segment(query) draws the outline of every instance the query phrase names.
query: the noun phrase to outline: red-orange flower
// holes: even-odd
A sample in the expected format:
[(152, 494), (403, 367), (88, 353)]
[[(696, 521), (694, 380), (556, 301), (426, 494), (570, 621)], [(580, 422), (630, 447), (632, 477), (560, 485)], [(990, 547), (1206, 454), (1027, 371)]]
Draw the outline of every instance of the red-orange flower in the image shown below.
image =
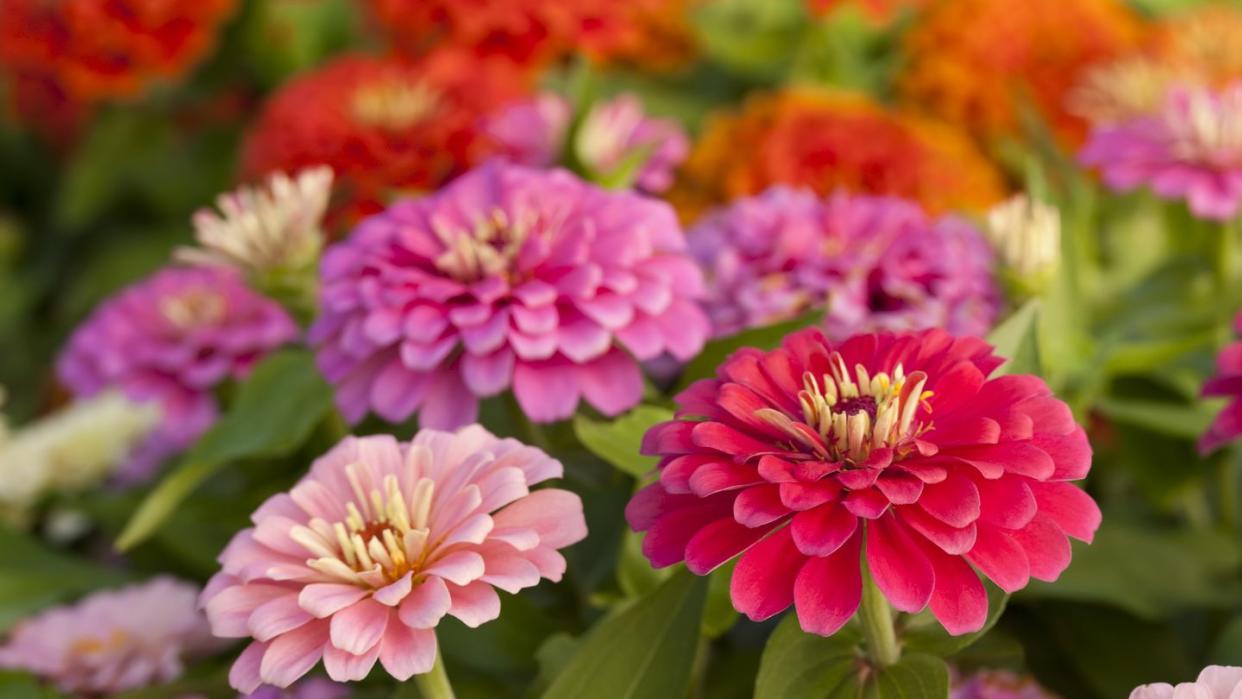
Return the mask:
[(906, 69), (899, 79), (899, 88), (907, 101), (939, 117), (991, 137), (1015, 134), (1020, 128), (1020, 107), (1028, 99), (1062, 140), (1078, 144), (1085, 134), (1085, 124), (1066, 110), (1066, 96), (1085, 67), (1117, 56), (1135, 47), (1142, 37), (1139, 19), (1119, 0), (942, 0), (930, 4), (905, 39)]
[(489, 143), (481, 128), (486, 114), (525, 94), (526, 87), (508, 62), (480, 59), (468, 54), (439, 52), (418, 61), (353, 55), (342, 57), (285, 85), (270, 99), (248, 136), (243, 157), (243, 174), (256, 179), (274, 171), (295, 171), (322, 163), (332, 167), (337, 177), (338, 200), (334, 212), (370, 213), (382, 209), (382, 202), (397, 190), (431, 190), (485, 158)]
[(13, 105), (25, 116), (34, 119), (64, 119), (86, 103), (137, 96), (156, 82), (178, 77), (206, 54), (213, 44), (219, 27), (234, 9), (235, 0), (59, 0), (0, 0), (0, 71), (6, 73), (17, 94)]
[(613, 29), (585, 47), (592, 57), (604, 62), (628, 65), (651, 71), (666, 71), (678, 69), (693, 60), (698, 51), (691, 22), (691, 11), (704, 0), (629, 0), (617, 5), (621, 12)]
[(626, 3), (609, 0), (527, 0), (518, 3), (512, 0), (368, 0), (373, 16), (403, 50), (419, 55), (438, 47), (466, 48), (481, 56), (503, 56), (523, 66), (540, 66), (577, 48), (602, 40), (616, 30), (616, 22)]
[(886, 110), (860, 96), (807, 89), (787, 89), (780, 92), (759, 95), (749, 99), (740, 112), (718, 115), (710, 120), (682, 171), (683, 177), (670, 196), (684, 217), (693, 220), (705, 207), (760, 192), (775, 184), (807, 187), (823, 195), (839, 189), (862, 193), (895, 195), (913, 199), (935, 212), (951, 209), (982, 209), (1004, 196), (999, 174), (964, 134), (945, 124)]

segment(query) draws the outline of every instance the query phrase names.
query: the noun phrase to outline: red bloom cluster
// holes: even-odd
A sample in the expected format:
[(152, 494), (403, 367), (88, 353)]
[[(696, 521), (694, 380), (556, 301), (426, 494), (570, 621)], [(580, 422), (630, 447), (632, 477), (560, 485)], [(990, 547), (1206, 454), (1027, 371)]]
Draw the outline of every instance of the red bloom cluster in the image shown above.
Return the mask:
[(248, 136), (243, 157), (244, 175), (255, 179), (276, 171), (295, 171), (322, 163), (335, 170), (339, 198), (334, 213), (374, 214), (394, 191), (431, 190), (480, 161), (489, 151), (488, 140), (482, 129), (485, 115), (525, 94), (526, 85), (507, 62), (481, 60), (465, 53), (440, 52), (417, 61), (356, 55), (346, 56), (287, 83), (270, 99)]
[(0, 69), (10, 81), (18, 114), (36, 123), (51, 120), (54, 125), (69, 125), (85, 106), (99, 101), (136, 96), (157, 81), (180, 76), (212, 47), (219, 27), (234, 9), (235, 0), (59, 0), (3, 0), (0, 4)]
[(834, 346), (815, 328), (792, 335), (774, 352), (741, 349), (718, 370), (718, 378), (700, 381), (679, 395), (677, 419), (653, 427), (644, 439), (643, 452), (661, 457), (658, 481), (639, 491), (626, 510), (630, 524), (646, 534), (642, 550), (657, 568), (684, 560), (692, 572), (705, 574), (741, 553), (730, 585), (734, 607), (758, 621), (794, 605), (803, 630), (830, 636), (851, 618), (860, 604), (862, 547), (871, 578), (896, 610), (915, 613), (927, 606), (951, 634), (981, 629), (987, 615), (987, 595), (972, 565), (1006, 591), (1022, 589), (1031, 577), (1053, 581), (1071, 561), (1067, 536), (1090, 541), (1101, 517), (1093, 499), (1068, 482), (1087, 475), (1092, 454), (1085, 432), (1037, 376), (987, 377), (1003, 363), (986, 343), (976, 338), (954, 338), (939, 329), (910, 334), (865, 334)]

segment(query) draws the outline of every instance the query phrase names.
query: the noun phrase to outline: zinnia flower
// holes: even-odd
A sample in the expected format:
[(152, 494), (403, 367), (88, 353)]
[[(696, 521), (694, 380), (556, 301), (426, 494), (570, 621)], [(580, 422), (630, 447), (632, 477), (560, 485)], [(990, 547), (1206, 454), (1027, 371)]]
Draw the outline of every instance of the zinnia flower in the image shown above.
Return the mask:
[(243, 171), (254, 179), (279, 171), (292, 172), (321, 165), (330, 165), (337, 179), (339, 206), (333, 213), (359, 214), (374, 213), (396, 192), (434, 189), (493, 153), (482, 128), (483, 118), (526, 94), (526, 82), (503, 62), (482, 60), (465, 54), (439, 52), (418, 61), (352, 55), (340, 57), (283, 85), (267, 102), (256, 124), (249, 130), (243, 155)]
[(989, 138), (1021, 135), (1020, 106), (1030, 104), (1065, 143), (1080, 143), (1085, 133), (1085, 123), (1067, 110), (1067, 96), (1085, 67), (1116, 58), (1138, 47), (1142, 29), (1137, 15), (1119, 0), (1024, 0), (945, 0), (928, 4), (904, 38), (906, 68), (897, 81), (906, 101), (932, 114)]
[(0, 4), (0, 73), (7, 73), (15, 83), (27, 86), (22, 94), (42, 82), (46, 98), (21, 102), (18, 107), (52, 109), (51, 113), (29, 112), (23, 115), (36, 124), (38, 119), (64, 120), (83, 105), (137, 96), (158, 82), (182, 75), (212, 48), (219, 28), (233, 11), (235, 0), (200, 0), (190, 3), (173, 0), (61, 0), (53, 3), (42, 0), (6, 0)]
[(1184, 682), (1174, 686), (1167, 683), (1157, 683), (1145, 685), (1135, 688), (1130, 695), (1130, 699), (1234, 699), (1242, 694), (1242, 667), (1212, 665), (1203, 669), (1195, 682)]
[(0, 667), (28, 671), (55, 683), (61, 691), (89, 695), (108, 695), (172, 681), (182, 673), (184, 660), (213, 650), (218, 644), (211, 636), (205, 619), (196, 607), (197, 587), (165, 577), (123, 588), (95, 593), (74, 605), (54, 608), (19, 622), (6, 643), (0, 647)]
[(956, 209), (981, 210), (1003, 198), (1000, 175), (964, 134), (950, 126), (882, 109), (864, 97), (802, 88), (750, 97), (740, 113), (719, 115), (709, 121), (681, 171), (681, 178), (670, 197), (686, 220), (694, 220), (706, 207), (761, 192), (775, 184), (809, 188), (824, 196), (839, 189), (859, 193), (893, 195), (915, 200), (933, 212)]
[(691, 15), (704, 0), (630, 0), (612, 5), (618, 13), (609, 31), (586, 43), (583, 50), (594, 59), (605, 64), (618, 64), (644, 71), (657, 73), (674, 71), (688, 66), (698, 54), (698, 43), (695, 36)]
[(387, 436), (349, 437), (313, 464), (308, 475), (289, 491), (272, 497), (251, 516), (256, 527), (240, 532), (219, 557), (223, 568), (210, 582), (202, 597), (214, 634), (228, 638), (254, 638), (232, 667), (229, 683), (241, 692), (252, 692), (262, 683), (286, 688), (322, 660), (330, 677), (338, 681), (361, 680), (377, 661), (400, 682), (432, 669), (437, 650), (434, 628), (447, 612), (472, 628), (497, 617), (501, 605), (494, 586), (511, 593), (538, 583), (541, 577), (558, 581), (567, 565), (558, 550), (586, 537), (581, 500), (569, 491), (553, 489), (529, 490), (530, 485), (562, 475), (561, 463), (512, 439), (497, 439), (477, 424), (452, 433), (423, 430), (408, 444)]
[(702, 349), (709, 323), (694, 301), (703, 293), (699, 267), (684, 253), (685, 243), (672, 210), (664, 203), (632, 193), (603, 191), (563, 171), (542, 171), (496, 162), (467, 174), (433, 195), (397, 203), (382, 214), (365, 220), (349, 239), (327, 250), (322, 267), (322, 313), (310, 331), (322, 372), (337, 386), (337, 403), (347, 418), (356, 422), (370, 409), (388, 421), (402, 422), (417, 410), (423, 427), (451, 428), (474, 421), (479, 399), (511, 388), (529, 419), (546, 423), (572, 416), (581, 397), (605, 414), (616, 415), (638, 403), (643, 388), (638, 362), (668, 353), (685, 361)]
[(987, 617), (987, 594), (972, 565), (1007, 592), (1023, 588), (1031, 577), (1054, 581), (1071, 561), (1070, 537), (1090, 541), (1101, 516), (1092, 498), (1069, 482), (1086, 476), (1092, 453), (1084, 431), (1039, 377), (1015, 375), (987, 378), (1002, 362), (982, 340), (931, 330), (910, 334), (865, 334), (834, 345), (816, 328), (795, 333), (774, 351), (739, 350), (718, 369), (717, 378), (698, 381), (677, 397), (677, 419), (654, 426), (644, 438), (643, 453), (660, 457), (658, 480), (639, 491), (626, 509), (632, 528), (646, 533), (642, 550), (656, 568), (684, 561), (692, 573), (705, 574), (740, 554), (729, 588), (734, 606), (755, 621), (768, 618), (793, 605), (804, 631), (831, 636), (853, 616), (860, 603), (862, 564), (894, 609), (915, 614), (927, 606), (951, 635), (980, 630)]
[(955, 675), (950, 692), (949, 699), (1055, 699), (1055, 695), (1048, 693), (1031, 677), (1018, 675), (1010, 671), (997, 669), (987, 669), (978, 671), (966, 676)]
[[(1229, 402), (1216, 418), (1200, 440), (1199, 447), (1200, 452), (1205, 455), (1214, 451), (1242, 436), (1242, 341), (1237, 341), (1224, 348), (1217, 357), (1217, 375), (1206, 383), (1203, 388), (1203, 396), (1208, 397), (1216, 396), (1228, 398)], [(1242, 312), (1235, 318), (1235, 330), (1242, 335)]]
[(999, 293), (992, 279), (992, 255), (980, 232), (966, 221), (953, 217), (929, 218), (917, 204), (894, 198), (838, 194), (823, 200), (808, 192), (775, 187), (761, 195), (735, 201), (732, 205), (707, 215), (687, 233), (690, 248), (705, 269), (709, 287), (706, 307), (718, 336), (787, 320), (814, 308), (826, 307), (825, 326), (829, 338), (842, 339), (858, 332), (880, 329), (900, 330), (942, 327), (956, 334), (984, 334), (990, 328), (998, 311)]
[(1017, 195), (989, 211), (985, 229), (987, 237), (997, 251), (1004, 266), (1006, 275), (1018, 289), (1027, 293), (1036, 293), (1045, 287), (1059, 265), (1061, 254), (1061, 224), (1059, 211), (1055, 208), (1025, 195)]
[(162, 458), (189, 445), (213, 424), (218, 410), (213, 390), (225, 380), (241, 378), (268, 352), (297, 337), (298, 327), (279, 305), (249, 290), (234, 271), (224, 268), (166, 268), (126, 288), (102, 304), (74, 332), (58, 361), (59, 380), (77, 396), (90, 396), (109, 388), (116, 388), (132, 400), (157, 404), (163, 421), (124, 475), (143, 478)]
[(271, 686), (263, 686), (249, 694), (245, 695), (244, 699), (344, 699), (351, 694), (349, 686), (318, 677), (312, 677), (299, 681), (287, 689), (283, 689)]
[(1242, 82), (1219, 92), (1199, 88), (1171, 89), (1162, 109), (1156, 113), (1097, 128), (1080, 154), (1081, 162), (1099, 169), (1106, 184), (1114, 190), (1123, 191), (1147, 186), (1161, 198), (1185, 200), (1194, 216), (1223, 221), (1236, 216), (1242, 203)]
[[(609, 184), (612, 188), (631, 185), (640, 192), (657, 193), (667, 190), (672, 183), (674, 170), (685, 158), (689, 150), (689, 142), (681, 125), (675, 120), (650, 117), (636, 95), (626, 93), (613, 98), (593, 104), (584, 116), (575, 134), (574, 155), (594, 181)], [(534, 98), (517, 103), (488, 120), (486, 127), (501, 154), (520, 164), (543, 167), (553, 164), (565, 150), (573, 110), (566, 99), (553, 93), (544, 93)]]

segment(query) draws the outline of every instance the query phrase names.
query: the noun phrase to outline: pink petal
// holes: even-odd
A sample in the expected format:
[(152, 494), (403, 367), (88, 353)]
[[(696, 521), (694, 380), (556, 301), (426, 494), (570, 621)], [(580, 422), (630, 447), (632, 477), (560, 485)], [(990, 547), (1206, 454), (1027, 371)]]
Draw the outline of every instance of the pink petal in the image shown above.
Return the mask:
[(794, 602), (800, 626), (806, 632), (826, 636), (832, 636), (854, 616), (861, 599), (860, 550), (862, 537), (861, 533), (856, 532), (832, 554), (826, 557), (811, 557), (802, 567), (797, 576), (794, 586)]
[(901, 520), (917, 533), (944, 552), (951, 555), (961, 555), (971, 550), (976, 541), (976, 524), (971, 524), (961, 528), (952, 527), (929, 515), (919, 507), (903, 507), (898, 510)]
[(331, 616), (330, 635), (332, 645), (342, 650), (358, 655), (366, 652), (373, 648), (383, 635), (388, 625), (391, 609), (369, 598), (366, 598)]
[(412, 573), (408, 572), (397, 580), (377, 590), (372, 594), (372, 598), (376, 601), (386, 606), (392, 607), (398, 604), (411, 592), (412, 584)]
[(425, 429), (452, 430), (476, 421), (478, 409), (478, 400), (466, 387), (456, 367), (447, 367), (435, 372), (419, 414), (419, 425)]
[(1011, 593), (1023, 588), (1029, 583), (1030, 567), (1025, 551), (1009, 534), (991, 526), (979, 524), (977, 528), (976, 544), (966, 556), (969, 561), (1004, 591)]
[(685, 561), (688, 569), (698, 575), (705, 575), (749, 548), (761, 539), (769, 532), (770, 528), (750, 528), (738, 523), (730, 517), (725, 517), (700, 528), (691, 538), (685, 547)]
[(970, 479), (957, 473), (950, 473), (946, 479), (939, 483), (927, 485), (918, 504), (932, 516), (951, 526), (961, 528), (979, 519), (981, 506), (979, 491)]
[(314, 617), (299, 606), (298, 597), (292, 590), (288, 593), (267, 602), (255, 609), (248, 620), (248, 627), (255, 639), (259, 641), (268, 641), (277, 636), (297, 628), (310, 621)]
[(458, 585), (465, 585), (479, 578), (484, 573), (485, 565), (483, 557), (477, 552), (464, 550), (452, 552), (439, 559), (422, 571), (427, 575), (434, 575)]
[(553, 422), (567, 418), (572, 415), (578, 404), (580, 389), (577, 368), (565, 359), (559, 357), (547, 360), (533, 362), (519, 361), (514, 369), (513, 392), (519, 404), (530, 419), (537, 422)]
[(353, 604), (367, 596), (368, 590), (359, 586), (333, 583), (315, 583), (303, 587), (298, 598), (299, 605), (313, 616), (320, 618), (325, 618)]
[(562, 548), (581, 541), (587, 534), (581, 498), (576, 494), (569, 491), (551, 488), (539, 489), (512, 503), (494, 515), (496, 528), (528, 528), (537, 531), (540, 544), (556, 548)]
[(980, 630), (986, 622), (988, 611), (988, 600), (985, 588), (972, 568), (961, 557), (946, 554), (933, 546), (926, 545), (922, 548), (934, 570), (935, 586), (929, 603), (933, 614), (950, 634), (955, 636)]
[(759, 527), (775, 521), (790, 514), (789, 510), (780, 499), (780, 487), (776, 485), (761, 485), (744, 490), (737, 497), (733, 505), (733, 516), (740, 523), (749, 527)]
[(330, 645), (324, 649), (324, 666), (327, 673), (332, 680), (339, 682), (359, 681), (366, 678), (373, 667), (380, 653), (381, 647), (377, 644), (365, 653), (358, 655), (352, 654)]
[(461, 361), (461, 374), (464, 383), (473, 394), (484, 397), (494, 395), (502, 391), (510, 385), (516, 358), (506, 347), (487, 355), (463, 354)]
[(458, 619), (467, 626), (474, 628), (499, 616), (500, 612), (500, 599), (492, 586), (482, 582), (475, 582), (465, 586), (449, 586), (449, 592), (453, 602), (448, 613)]
[(248, 621), (253, 611), (266, 602), (283, 596), (289, 592), (288, 588), (275, 585), (251, 584), (243, 584), (224, 588), (208, 600), (205, 605), (205, 611), (214, 635), (224, 638), (242, 638), (250, 636)]
[(899, 522), (894, 514), (889, 513), (871, 522), (867, 529), (866, 557), (870, 572), (877, 586), (896, 610), (915, 614), (926, 606), (934, 588), (934, 570), (904, 526)]
[(796, 577), (807, 559), (794, 546), (789, 527), (783, 527), (753, 546), (741, 556), (735, 569), (730, 584), (730, 594), (736, 609), (755, 621), (761, 621), (777, 614), (789, 607), (794, 602), (794, 585)]
[(578, 382), (584, 398), (604, 415), (615, 416), (637, 405), (641, 398), (643, 387), (642, 375), (636, 361), (620, 350), (615, 349), (585, 365), (578, 366)]
[(1051, 519), (1039, 514), (1026, 528), (1012, 533), (1012, 537), (1025, 551), (1030, 564), (1030, 573), (1032, 577), (1049, 582), (1055, 581), (1069, 564), (1071, 559), (1071, 546), (1065, 535)]
[(434, 664), (437, 651), (437, 644), (434, 632), (429, 629), (415, 629), (400, 625), (393, 625), (384, 636), (379, 646), (379, 660), (386, 671), (399, 682), (405, 682), (414, 675), (429, 672)]
[(451, 600), (447, 586), (440, 577), (426, 577), (402, 602), (398, 612), (400, 621), (407, 626), (418, 629), (434, 628), (450, 607)]
[(313, 668), (323, 655), (324, 647), (328, 640), (328, 622), (324, 620), (317, 620), (276, 638), (267, 644), (260, 666), (260, 676), (263, 682), (282, 688), (286, 688)]
[(1037, 503), (1027, 480), (1018, 476), (1007, 475), (995, 480), (981, 479), (974, 480), (980, 495), (981, 501), (980, 520), (1007, 529), (1021, 529), (1036, 515)]
[(232, 688), (244, 694), (251, 694), (263, 683), (260, 674), (260, 667), (262, 659), (267, 649), (268, 644), (255, 641), (249, 644), (241, 653), (230, 669), (229, 674), (229, 683)]
[(1070, 483), (1057, 482), (1032, 483), (1031, 487), (1040, 514), (1049, 518), (1065, 533), (1084, 542), (1090, 543), (1101, 522), (1102, 517), (1099, 507), (1087, 493)]
[(816, 557), (830, 556), (854, 536), (858, 523), (858, 518), (839, 503), (831, 503), (798, 513), (792, 518), (791, 529), (793, 540), (803, 554)]

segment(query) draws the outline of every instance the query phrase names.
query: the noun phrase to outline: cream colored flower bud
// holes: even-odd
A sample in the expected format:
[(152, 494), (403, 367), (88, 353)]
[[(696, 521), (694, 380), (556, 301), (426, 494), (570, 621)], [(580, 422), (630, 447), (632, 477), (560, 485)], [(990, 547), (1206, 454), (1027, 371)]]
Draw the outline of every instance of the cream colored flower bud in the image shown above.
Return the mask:
[(1061, 225), (1059, 212), (1056, 208), (1023, 195), (1017, 195), (993, 208), (987, 215), (986, 233), (1010, 277), (1027, 293), (1038, 293), (1046, 284), (1059, 264), (1061, 248)]

